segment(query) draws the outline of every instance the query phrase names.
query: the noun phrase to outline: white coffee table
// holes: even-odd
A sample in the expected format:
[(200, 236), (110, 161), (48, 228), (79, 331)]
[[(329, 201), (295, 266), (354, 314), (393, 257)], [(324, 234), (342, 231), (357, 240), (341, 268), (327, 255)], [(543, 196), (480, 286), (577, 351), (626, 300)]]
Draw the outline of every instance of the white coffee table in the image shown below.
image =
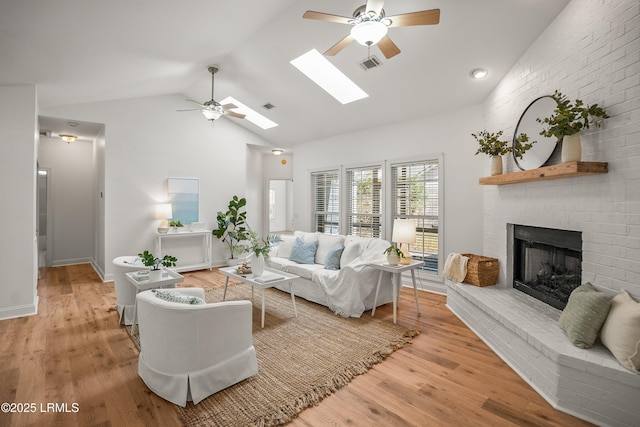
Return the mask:
[(420, 315), (420, 311), (417, 292), (415, 276), (415, 269), (420, 267), (425, 263), (422, 261), (418, 261), (412, 260), (409, 264), (405, 265), (390, 266), (389, 264), (370, 264), (368, 265), (380, 271), (375, 294), (373, 307), (371, 316), (374, 316), (376, 307), (378, 294), (381, 282), (383, 272), (388, 272), (392, 273), (393, 299), (393, 323), (395, 324), (397, 320), (398, 292), (401, 285), (401, 274), (406, 271), (410, 271), (411, 273), (415, 299), (418, 315)]
[(297, 317), (297, 310), (295, 302), (295, 298), (292, 286), (293, 281), (300, 277), (296, 275), (268, 268), (265, 268), (262, 277), (266, 278), (271, 277), (275, 280), (271, 280), (262, 282), (251, 274), (244, 274), (242, 275), (237, 273), (237, 267), (229, 267), (225, 268), (220, 268), (219, 271), (226, 276), (225, 286), (223, 296), (223, 301), (225, 301), (228, 284), (230, 277), (252, 286), (252, 301), (254, 296), (254, 289), (261, 289), (261, 327), (264, 328), (265, 316), (265, 289), (270, 288), (283, 283), (288, 283), (290, 291), (295, 317)]
[[(136, 294), (146, 290), (164, 288), (175, 288), (177, 283), (183, 282), (184, 277), (175, 271), (163, 268), (162, 276), (158, 279), (150, 279), (149, 275), (144, 275), (143, 272), (148, 272), (148, 270), (139, 271), (126, 273), (127, 279), (136, 290)], [(135, 298), (132, 328), (131, 332), (134, 333), (137, 326), (137, 298)]]

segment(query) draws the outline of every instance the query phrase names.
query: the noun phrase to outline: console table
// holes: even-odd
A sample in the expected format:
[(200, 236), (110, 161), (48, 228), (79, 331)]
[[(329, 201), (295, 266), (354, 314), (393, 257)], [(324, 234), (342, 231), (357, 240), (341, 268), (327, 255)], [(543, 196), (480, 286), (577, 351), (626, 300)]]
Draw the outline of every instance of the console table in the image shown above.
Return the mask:
[(174, 240), (178, 239), (182, 240), (192, 238), (192, 239), (199, 238), (198, 244), (201, 245), (201, 249), (204, 262), (184, 265), (178, 265), (174, 270), (179, 272), (186, 271), (203, 269), (207, 268), (211, 270), (212, 259), (211, 248), (211, 230), (204, 230), (202, 231), (185, 231), (161, 234), (160, 232), (156, 234), (156, 255), (161, 258), (163, 256), (162, 249), (163, 240)]

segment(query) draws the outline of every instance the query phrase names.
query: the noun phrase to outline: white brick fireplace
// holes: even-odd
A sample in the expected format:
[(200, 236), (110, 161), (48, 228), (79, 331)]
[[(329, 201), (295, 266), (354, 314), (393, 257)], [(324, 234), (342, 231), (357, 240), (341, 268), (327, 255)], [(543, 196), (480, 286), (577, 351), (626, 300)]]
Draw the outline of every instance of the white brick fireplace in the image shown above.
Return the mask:
[[(579, 231), (582, 235), (582, 281), (592, 283), (602, 291), (615, 293), (624, 288), (640, 302), (640, 3), (636, 0), (573, 0), (515, 65), (484, 104), (487, 130), (494, 132), (500, 130), (512, 135), (519, 117), (530, 102), (538, 97), (558, 90), (572, 99), (580, 98), (588, 104), (598, 103), (611, 116), (602, 127), (583, 133), (583, 161), (608, 162), (608, 174), (484, 187), (484, 212), (483, 255), (498, 258), (500, 262), (499, 284), (494, 287), (484, 288), (449, 283), (448, 306), (508, 363), (555, 407), (603, 425), (640, 425), (640, 377), (623, 369), (602, 347), (586, 351), (573, 348), (557, 327), (559, 311), (513, 289), (507, 281), (507, 223)], [(518, 170), (511, 158), (504, 161), (506, 172)]]

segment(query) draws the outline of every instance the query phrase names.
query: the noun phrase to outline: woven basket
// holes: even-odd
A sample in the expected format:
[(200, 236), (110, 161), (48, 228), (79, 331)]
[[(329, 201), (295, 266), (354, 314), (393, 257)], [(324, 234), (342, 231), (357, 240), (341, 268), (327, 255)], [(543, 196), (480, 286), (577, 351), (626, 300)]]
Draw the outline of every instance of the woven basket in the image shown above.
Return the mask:
[(469, 258), (467, 265), (467, 273), (463, 282), (466, 283), (481, 287), (494, 285), (497, 283), (499, 268), (499, 263), (497, 259), (473, 254), (461, 254), (464, 256)]

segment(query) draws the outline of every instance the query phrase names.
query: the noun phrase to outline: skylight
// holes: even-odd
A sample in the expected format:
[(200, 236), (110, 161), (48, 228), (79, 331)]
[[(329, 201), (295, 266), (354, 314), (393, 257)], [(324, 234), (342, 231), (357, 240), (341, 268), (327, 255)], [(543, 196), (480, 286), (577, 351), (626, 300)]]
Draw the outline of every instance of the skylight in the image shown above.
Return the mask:
[(321, 54), (317, 50), (313, 49), (308, 52), (289, 62), (309, 78), (315, 83), (344, 105), (354, 101), (370, 96), (360, 88)]
[(266, 130), (278, 126), (278, 124), (265, 117), (239, 101), (232, 97), (228, 96), (219, 103), (223, 105), (226, 104), (231, 103), (239, 107), (231, 110), (229, 110), (237, 113), (246, 115), (245, 119), (260, 127)]

